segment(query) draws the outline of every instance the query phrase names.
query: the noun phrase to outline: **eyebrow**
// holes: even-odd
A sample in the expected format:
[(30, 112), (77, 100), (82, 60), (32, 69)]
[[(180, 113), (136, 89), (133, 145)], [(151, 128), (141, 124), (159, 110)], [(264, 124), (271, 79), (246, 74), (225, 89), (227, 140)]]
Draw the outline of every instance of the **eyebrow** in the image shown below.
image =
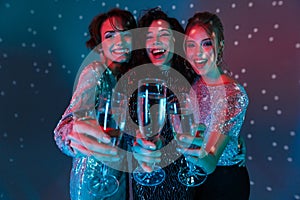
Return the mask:
[[(166, 31), (170, 33), (173, 32), (169, 29), (165, 28), (160, 30), (157, 32), (161, 32)], [(148, 31), (147, 34), (152, 33), (152, 31)]]
[[(204, 39), (200, 42), (202, 43), (206, 41), (211, 41), (213, 39), (209, 38), (205, 38), (207, 39)], [(191, 40), (186, 40), (186, 42), (194, 42), (194, 40), (190, 39)]]
[(207, 38), (201, 41), (202, 42), (207, 41), (211, 41), (213, 39), (209, 38)]

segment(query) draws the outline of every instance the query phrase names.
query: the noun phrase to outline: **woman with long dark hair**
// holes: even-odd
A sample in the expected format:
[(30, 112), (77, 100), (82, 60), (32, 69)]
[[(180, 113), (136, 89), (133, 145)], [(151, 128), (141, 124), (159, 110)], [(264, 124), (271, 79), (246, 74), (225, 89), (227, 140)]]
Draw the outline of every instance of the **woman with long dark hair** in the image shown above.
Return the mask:
[(185, 36), (184, 47), (186, 58), (194, 71), (198, 76), (193, 84), (193, 88), (198, 96), (195, 100), (199, 106), (199, 110), (195, 114), (198, 123), (202, 123), (206, 125), (203, 142), (200, 149), (183, 149), (188, 160), (203, 169), (209, 174), (207, 180), (201, 185), (195, 188), (194, 199), (214, 199), (230, 200), (235, 199), (244, 200), (249, 199), (250, 190), (249, 175), (246, 167), (238, 165), (241, 160), (236, 159), (241, 151), (239, 141), (239, 134), (244, 121), (249, 100), (244, 87), (231, 77), (225, 73), (222, 67), (223, 63), (224, 39), (223, 26), (220, 19), (217, 15), (207, 12), (199, 12), (189, 19), (185, 30), (186, 38)]

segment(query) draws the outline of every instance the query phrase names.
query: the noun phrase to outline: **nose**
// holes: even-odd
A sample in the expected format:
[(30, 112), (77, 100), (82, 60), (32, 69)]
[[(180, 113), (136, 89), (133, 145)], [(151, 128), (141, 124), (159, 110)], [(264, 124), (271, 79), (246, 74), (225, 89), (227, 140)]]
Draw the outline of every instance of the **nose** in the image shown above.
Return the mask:
[(160, 36), (161, 35), (157, 34), (154, 41), (153, 40), (153, 45), (161, 45), (162, 43), (160, 39)]
[(155, 46), (160, 45), (163, 43), (161, 42), (159, 37), (156, 37), (154, 41), (153, 42), (154, 47)]
[(201, 57), (203, 53), (203, 50), (201, 46), (199, 46), (196, 51), (198, 51), (196, 53), (198, 57)]
[(124, 37), (122, 33), (117, 33), (115, 37), (115, 45), (120, 46), (122, 46), (125, 41)]
[(153, 43), (153, 46), (158, 46), (162, 44), (162, 42), (160, 41), (155, 40)]

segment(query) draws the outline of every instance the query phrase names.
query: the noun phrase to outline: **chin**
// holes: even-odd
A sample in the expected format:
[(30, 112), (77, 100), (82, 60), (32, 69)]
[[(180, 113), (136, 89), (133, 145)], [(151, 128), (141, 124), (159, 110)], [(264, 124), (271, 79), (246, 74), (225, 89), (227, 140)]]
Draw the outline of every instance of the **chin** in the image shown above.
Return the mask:
[(164, 64), (164, 62), (155, 60), (151, 60), (151, 63), (156, 66), (160, 66)]
[(158, 67), (163, 65), (163, 63), (153, 63), (153, 65), (158, 66)]
[(114, 62), (119, 63), (126, 63), (130, 60), (128, 59), (130, 58), (126, 57), (119, 58), (121, 57), (117, 58)]

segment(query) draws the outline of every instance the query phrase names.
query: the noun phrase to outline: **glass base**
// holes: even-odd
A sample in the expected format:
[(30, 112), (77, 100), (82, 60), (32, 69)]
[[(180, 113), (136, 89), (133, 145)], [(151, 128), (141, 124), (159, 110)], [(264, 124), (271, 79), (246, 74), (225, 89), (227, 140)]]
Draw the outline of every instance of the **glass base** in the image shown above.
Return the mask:
[(179, 180), (182, 184), (187, 186), (190, 187), (198, 186), (204, 183), (204, 182), (207, 178), (207, 175), (201, 168), (197, 167), (193, 168), (195, 169), (190, 170), (189, 167), (187, 167), (182, 169), (181, 169), (178, 174), (178, 178)]
[(155, 186), (161, 184), (165, 179), (165, 172), (162, 168), (158, 166), (154, 166), (154, 167), (153, 171), (149, 173), (144, 171), (141, 167), (138, 167), (134, 170), (133, 175), (135, 181), (144, 186)]
[(94, 196), (103, 198), (111, 196), (117, 192), (119, 187), (119, 183), (117, 179), (114, 176), (108, 175), (104, 177), (100, 176), (96, 176), (91, 178), (88, 183), (88, 188), (90, 193)]

